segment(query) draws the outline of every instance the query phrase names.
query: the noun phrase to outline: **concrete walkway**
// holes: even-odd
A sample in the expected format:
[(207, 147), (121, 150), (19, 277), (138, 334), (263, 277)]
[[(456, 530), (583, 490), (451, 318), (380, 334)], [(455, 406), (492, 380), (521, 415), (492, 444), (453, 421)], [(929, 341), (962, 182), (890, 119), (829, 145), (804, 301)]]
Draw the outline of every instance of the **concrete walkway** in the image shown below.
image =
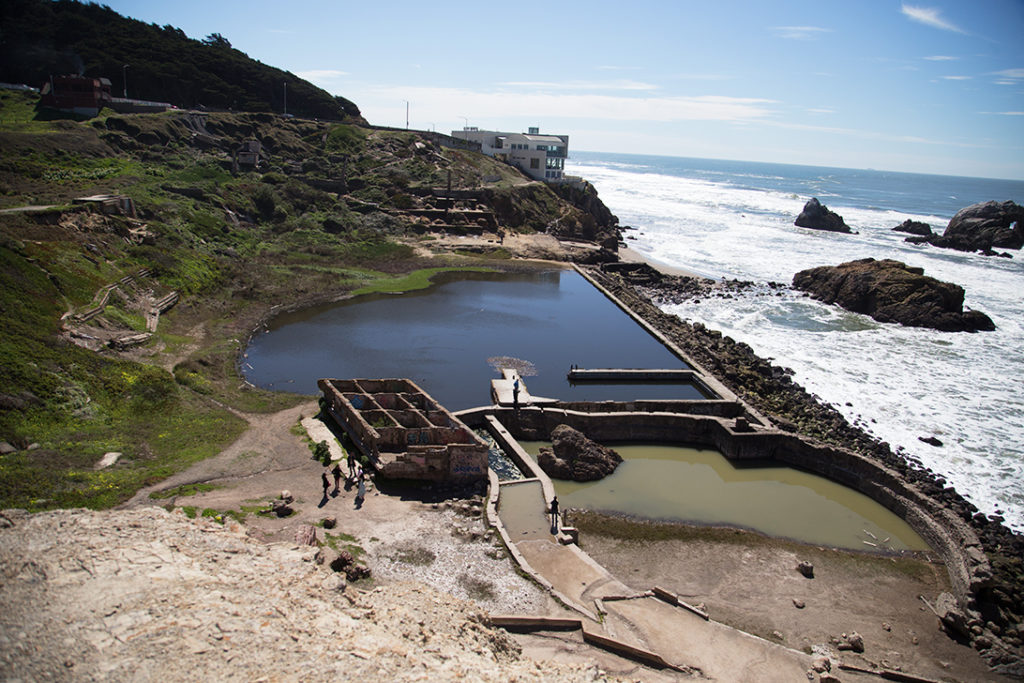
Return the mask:
[(332, 461), (340, 461), (346, 458), (347, 454), (333, 433), (325, 423), (316, 416), (302, 418), (301, 423), (306, 430), (310, 438), (315, 444), (325, 440), (328, 445)]
[[(547, 507), (545, 492), (551, 485), (541, 471), (540, 476), (498, 485), (497, 516), (513, 555), (525, 571), (550, 588), (556, 597), (582, 615), (583, 628), (641, 650), (657, 654), (672, 666), (700, 675), (710, 680), (776, 682), (806, 681), (811, 662), (810, 656), (704, 618), (700, 613), (679, 605), (676, 598), (659, 589), (660, 598), (650, 591), (639, 594), (622, 583), (575, 545), (561, 545), (545, 511)], [(860, 675), (843, 671), (844, 680), (871, 680)]]

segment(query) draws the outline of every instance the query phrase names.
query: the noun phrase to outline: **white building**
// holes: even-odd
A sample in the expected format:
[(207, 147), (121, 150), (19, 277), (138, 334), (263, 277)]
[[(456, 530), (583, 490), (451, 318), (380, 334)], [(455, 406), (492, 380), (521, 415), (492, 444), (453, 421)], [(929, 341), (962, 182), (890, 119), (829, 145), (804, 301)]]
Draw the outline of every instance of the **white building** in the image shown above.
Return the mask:
[(535, 180), (548, 181), (560, 181), (563, 177), (565, 160), (568, 154), (568, 135), (541, 135), (538, 128), (531, 127), (527, 134), (480, 130), (475, 127), (467, 127), (460, 131), (452, 131), (452, 137), (464, 139), (480, 143), (482, 152), (516, 167)]

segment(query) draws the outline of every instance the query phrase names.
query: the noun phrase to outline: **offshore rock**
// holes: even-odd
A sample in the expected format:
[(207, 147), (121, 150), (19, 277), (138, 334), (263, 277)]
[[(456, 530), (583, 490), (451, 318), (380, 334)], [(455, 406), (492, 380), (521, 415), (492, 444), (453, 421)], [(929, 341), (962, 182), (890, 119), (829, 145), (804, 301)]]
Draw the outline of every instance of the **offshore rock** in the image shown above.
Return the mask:
[(896, 231), (903, 232), (919, 236), (930, 236), (934, 235), (930, 225), (926, 223), (909, 219), (908, 219), (891, 230)]
[(931, 328), (942, 331), (992, 331), (996, 326), (986, 314), (976, 311), (963, 311), (964, 291), (962, 287), (926, 276), (921, 268), (910, 267), (901, 262), (889, 259), (878, 261), (868, 258), (833, 266), (823, 266), (798, 272), (793, 278), (793, 287), (810, 293), (817, 299), (830, 304), (835, 303), (850, 311), (866, 314), (881, 322), (897, 322), (906, 326)]
[(578, 481), (591, 481), (601, 479), (614, 471), (623, 460), (615, 451), (592, 441), (578, 431), (567, 425), (562, 424), (557, 426), (551, 433), (552, 448), (541, 448), (538, 458), (538, 464), (550, 476), (554, 478)]
[(852, 233), (852, 231), (841, 216), (830, 210), (826, 206), (821, 204), (817, 198), (812, 198), (805, 205), (794, 223), (798, 227), (842, 233)]
[(965, 251), (980, 251), (988, 255), (995, 254), (994, 249), (999, 248), (1020, 250), (1024, 245), (1024, 208), (1012, 201), (999, 202), (989, 201), (969, 206), (961, 210), (953, 217), (942, 235), (910, 237), (905, 240), (914, 243), (928, 243), (934, 246)]

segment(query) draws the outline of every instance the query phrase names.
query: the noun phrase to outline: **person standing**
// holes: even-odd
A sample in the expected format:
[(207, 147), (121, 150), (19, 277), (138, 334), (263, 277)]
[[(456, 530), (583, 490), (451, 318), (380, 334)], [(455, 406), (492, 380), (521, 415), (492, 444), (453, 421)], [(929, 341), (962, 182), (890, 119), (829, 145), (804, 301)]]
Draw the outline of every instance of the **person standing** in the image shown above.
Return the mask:
[(358, 484), (357, 495), (355, 500), (357, 509), (361, 507), (365, 498), (366, 487), (365, 482), (365, 476), (364, 472), (361, 468), (358, 475)]
[(323, 470), (321, 474), (323, 493), (324, 498), (328, 498), (328, 492), (330, 487), (330, 483), (327, 475), (327, 471)]
[(340, 482), (342, 471), (340, 467), (340, 463), (335, 463), (334, 467), (330, 470), (333, 476), (334, 482), (334, 488), (333, 495), (337, 496), (340, 491)]
[(551, 526), (553, 530), (557, 530), (559, 525), (559, 504), (556, 496), (552, 498), (550, 505)]
[(355, 458), (352, 452), (348, 452), (347, 459), (348, 472), (347, 481), (354, 481), (356, 476), (356, 463)]

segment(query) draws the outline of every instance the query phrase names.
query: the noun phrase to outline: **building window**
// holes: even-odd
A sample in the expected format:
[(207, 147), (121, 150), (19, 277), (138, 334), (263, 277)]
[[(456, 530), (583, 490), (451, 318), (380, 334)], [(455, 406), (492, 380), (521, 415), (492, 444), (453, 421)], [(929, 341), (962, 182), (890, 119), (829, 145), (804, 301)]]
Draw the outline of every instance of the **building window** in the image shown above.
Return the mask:
[(533, 169), (539, 169), (540, 167), (540, 159), (538, 158), (531, 158), (530, 161), (530, 168)]

